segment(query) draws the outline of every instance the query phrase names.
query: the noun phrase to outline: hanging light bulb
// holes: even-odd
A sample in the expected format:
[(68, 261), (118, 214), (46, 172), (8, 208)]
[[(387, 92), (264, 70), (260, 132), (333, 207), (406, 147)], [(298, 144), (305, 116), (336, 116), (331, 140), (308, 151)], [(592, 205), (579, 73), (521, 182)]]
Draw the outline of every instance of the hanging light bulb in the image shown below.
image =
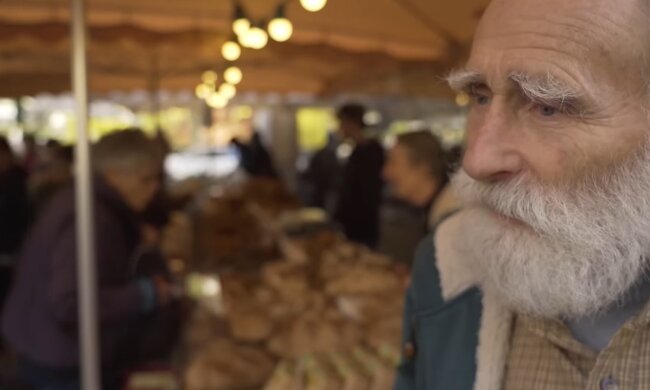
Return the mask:
[(253, 48), (258, 50), (264, 48), (268, 43), (269, 37), (267, 32), (263, 28), (257, 27), (255, 27), (250, 30), (254, 30), (254, 42)]
[(233, 23), (233, 32), (239, 36), (241, 36), (247, 33), (250, 28), (251, 24), (249, 20), (244, 18), (240, 19), (236, 19)]
[(243, 34), (239, 35), (238, 36), (238, 42), (241, 47), (246, 48), (252, 48), (250, 44), (250, 39), (249, 35), (250, 29), (248, 31)]
[(237, 67), (233, 66), (228, 68), (227, 68), (224, 73), (224, 78), (227, 83), (232, 85), (236, 85), (238, 84), (242, 81), (243, 77), (242, 71)]
[(235, 10), (234, 14), (232, 27), (234, 32), (239, 36), (246, 34), (250, 28), (251, 24), (247, 17), (244, 9), (242, 5), (239, 3), (235, 5)]
[(279, 6), (275, 16), (270, 22), (268, 26), (268, 31), (271, 38), (276, 41), (280, 42), (284, 42), (288, 40), (292, 36), (293, 32), (293, 26), (290, 20), (286, 18), (285, 5)]
[(293, 26), (289, 19), (284, 18), (282, 19), (277, 18), (272, 20), (269, 24), (269, 33), (270, 37), (276, 41), (280, 42), (284, 42), (289, 40), (293, 33)]
[(249, 30), (244, 36), (239, 39), (243, 39), (242, 44), (243, 46), (258, 50), (263, 48), (267, 45), (268, 41), (268, 36), (267, 32), (263, 29), (257, 26), (252, 26)]
[(327, 3), (327, 0), (300, 0), (300, 2), (304, 9), (311, 12), (317, 12), (323, 9)]
[(220, 95), (228, 99), (231, 99), (235, 97), (237, 91), (235, 86), (231, 84), (227, 83), (225, 83), (220, 86), (219, 91), (218, 91)]
[(213, 85), (215, 84), (218, 78), (218, 77), (217, 73), (211, 70), (209, 70), (202, 73), (202, 80), (204, 84)]
[(204, 84), (202, 83), (197, 86), (195, 90), (195, 93), (198, 99), (206, 99), (210, 94), (213, 90), (213, 89), (210, 85)]
[(456, 95), (455, 101), (456, 103), (459, 107), (464, 107), (468, 106), (471, 102), (471, 98), (468, 94), (464, 92), (461, 92)]
[(206, 100), (206, 103), (212, 108), (213, 108), (217, 109), (226, 107), (228, 103), (228, 99), (217, 92), (214, 92), (210, 94)]
[(234, 40), (229, 40), (223, 44), (221, 51), (223, 57), (228, 61), (236, 61), (241, 55), (241, 49), (238, 43), (233, 41)]

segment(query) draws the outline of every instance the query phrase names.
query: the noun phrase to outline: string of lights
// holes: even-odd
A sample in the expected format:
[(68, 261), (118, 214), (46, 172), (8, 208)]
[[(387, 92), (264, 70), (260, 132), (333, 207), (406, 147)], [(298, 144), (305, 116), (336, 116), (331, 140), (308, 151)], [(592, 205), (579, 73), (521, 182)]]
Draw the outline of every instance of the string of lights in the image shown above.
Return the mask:
[[(201, 78), (201, 83), (196, 86), (195, 93), (198, 98), (204, 100), (209, 107), (216, 108), (224, 108), (237, 93), (237, 85), (243, 80), (243, 74), (240, 68), (232, 64), (240, 59), (243, 49), (261, 50), (266, 47), (270, 39), (279, 42), (286, 42), (292, 37), (294, 29), (293, 24), (289, 19), (286, 12), (288, 0), (283, 0), (276, 8), (274, 15), (267, 23), (265, 19), (253, 20), (249, 15), (240, 1), (235, 0), (233, 9), (232, 30), (230, 37), (221, 47), (221, 57), (230, 64), (223, 72), (223, 82), (219, 84), (219, 75), (213, 70), (204, 71)], [(308, 12), (318, 12), (326, 6), (328, 0), (299, 0), (302, 7)]]

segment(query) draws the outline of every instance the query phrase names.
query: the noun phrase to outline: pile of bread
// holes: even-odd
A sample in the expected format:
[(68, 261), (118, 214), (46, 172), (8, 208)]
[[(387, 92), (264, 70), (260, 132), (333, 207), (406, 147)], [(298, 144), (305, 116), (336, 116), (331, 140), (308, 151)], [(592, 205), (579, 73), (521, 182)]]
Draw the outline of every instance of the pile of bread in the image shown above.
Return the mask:
[(359, 345), (345, 351), (314, 355), (308, 355), (300, 359), (283, 361), (278, 364), (271, 377), (264, 386), (263, 390), (284, 390), (288, 389), (299, 390), (389, 390), (393, 388), (396, 374), (395, 367), (400, 356), (394, 350), (387, 348), (379, 350), (372, 350)]
[[(267, 389), (286, 389), (282, 378), (289, 377), (291, 381), (302, 381), (300, 389), (380, 389), (371, 383), (385, 382), (385, 376), (394, 371), (395, 357), (400, 341), (404, 282), (393, 270), (389, 259), (346, 241), (334, 233), (326, 232), (311, 237), (287, 240), (278, 243), (284, 255), (282, 259), (265, 263), (255, 272), (228, 272), (221, 274), (225, 314), (221, 321), (197, 312), (185, 335), (195, 350), (185, 373), (186, 390), (258, 389), (268, 382)], [(358, 379), (343, 374), (358, 366), (365, 385), (344, 384)], [(323, 384), (313, 385), (324, 375), (337, 386)]]
[(246, 201), (257, 204), (265, 210), (270, 216), (275, 217), (288, 210), (295, 210), (301, 207), (299, 199), (290, 192), (282, 181), (270, 178), (256, 178), (251, 180), (246, 181), (239, 190), (239, 194), (244, 197)]
[(202, 203), (196, 219), (196, 247), (192, 267), (194, 271), (209, 272), (219, 272), (230, 269), (245, 270), (258, 269), (267, 261), (278, 258), (280, 254), (273, 222), (282, 212), (299, 208), (299, 202), (285, 187), (280, 181), (272, 179), (252, 179), (242, 184), (217, 191)]
[(262, 225), (261, 221), (251, 211), (250, 202), (242, 197), (231, 193), (217, 199), (210, 199), (203, 207), (196, 219), (196, 253), (193, 259), (192, 269), (196, 272), (220, 272), (230, 269), (259, 269), (264, 262), (277, 258), (280, 254), (276, 241)]

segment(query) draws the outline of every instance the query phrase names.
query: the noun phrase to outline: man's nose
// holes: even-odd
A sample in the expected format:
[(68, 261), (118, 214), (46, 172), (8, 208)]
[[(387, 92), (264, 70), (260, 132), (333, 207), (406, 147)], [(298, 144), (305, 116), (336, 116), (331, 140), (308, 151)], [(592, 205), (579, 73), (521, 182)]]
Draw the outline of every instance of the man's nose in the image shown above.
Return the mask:
[(505, 104), (496, 101), (486, 108), (483, 114), (470, 119), (467, 131), (467, 144), (463, 162), (463, 169), (474, 179), (481, 181), (494, 181), (508, 178), (518, 173), (522, 168), (523, 163), (522, 158), (515, 145), (513, 137), (515, 135), (512, 121), (507, 114)]

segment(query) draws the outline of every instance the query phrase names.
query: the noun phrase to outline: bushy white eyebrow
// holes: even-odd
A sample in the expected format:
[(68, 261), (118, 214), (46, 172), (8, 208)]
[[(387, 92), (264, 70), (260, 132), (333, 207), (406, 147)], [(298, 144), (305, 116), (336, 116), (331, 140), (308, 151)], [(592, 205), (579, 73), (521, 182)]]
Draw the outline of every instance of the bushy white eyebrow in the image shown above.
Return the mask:
[(510, 80), (517, 85), (522, 94), (532, 101), (550, 104), (563, 104), (574, 103), (581, 98), (580, 94), (573, 88), (560, 80), (549, 73), (539, 75), (535, 74), (529, 74), (522, 72), (512, 72), (509, 76)]
[(445, 77), (446, 80), (452, 89), (456, 91), (464, 91), (474, 84), (485, 83), (485, 77), (481, 73), (474, 71), (466, 69), (461, 69), (459, 70), (455, 70)]
[[(517, 93), (525, 97), (529, 100), (538, 103), (556, 106), (581, 115), (586, 114), (588, 103), (585, 98), (575, 89), (570, 85), (564, 82), (550, 73), (535, 74), (531, 74), (524, 72), (511, 72), (508, 76), (509, 80)], [(474, 86), (481, 85), (487, 85), (486, 77), (479, 72), (468, 69), (459, 69), (451, 72), (446, 78), (451, 88), (457, 91), (470, 91)]]

